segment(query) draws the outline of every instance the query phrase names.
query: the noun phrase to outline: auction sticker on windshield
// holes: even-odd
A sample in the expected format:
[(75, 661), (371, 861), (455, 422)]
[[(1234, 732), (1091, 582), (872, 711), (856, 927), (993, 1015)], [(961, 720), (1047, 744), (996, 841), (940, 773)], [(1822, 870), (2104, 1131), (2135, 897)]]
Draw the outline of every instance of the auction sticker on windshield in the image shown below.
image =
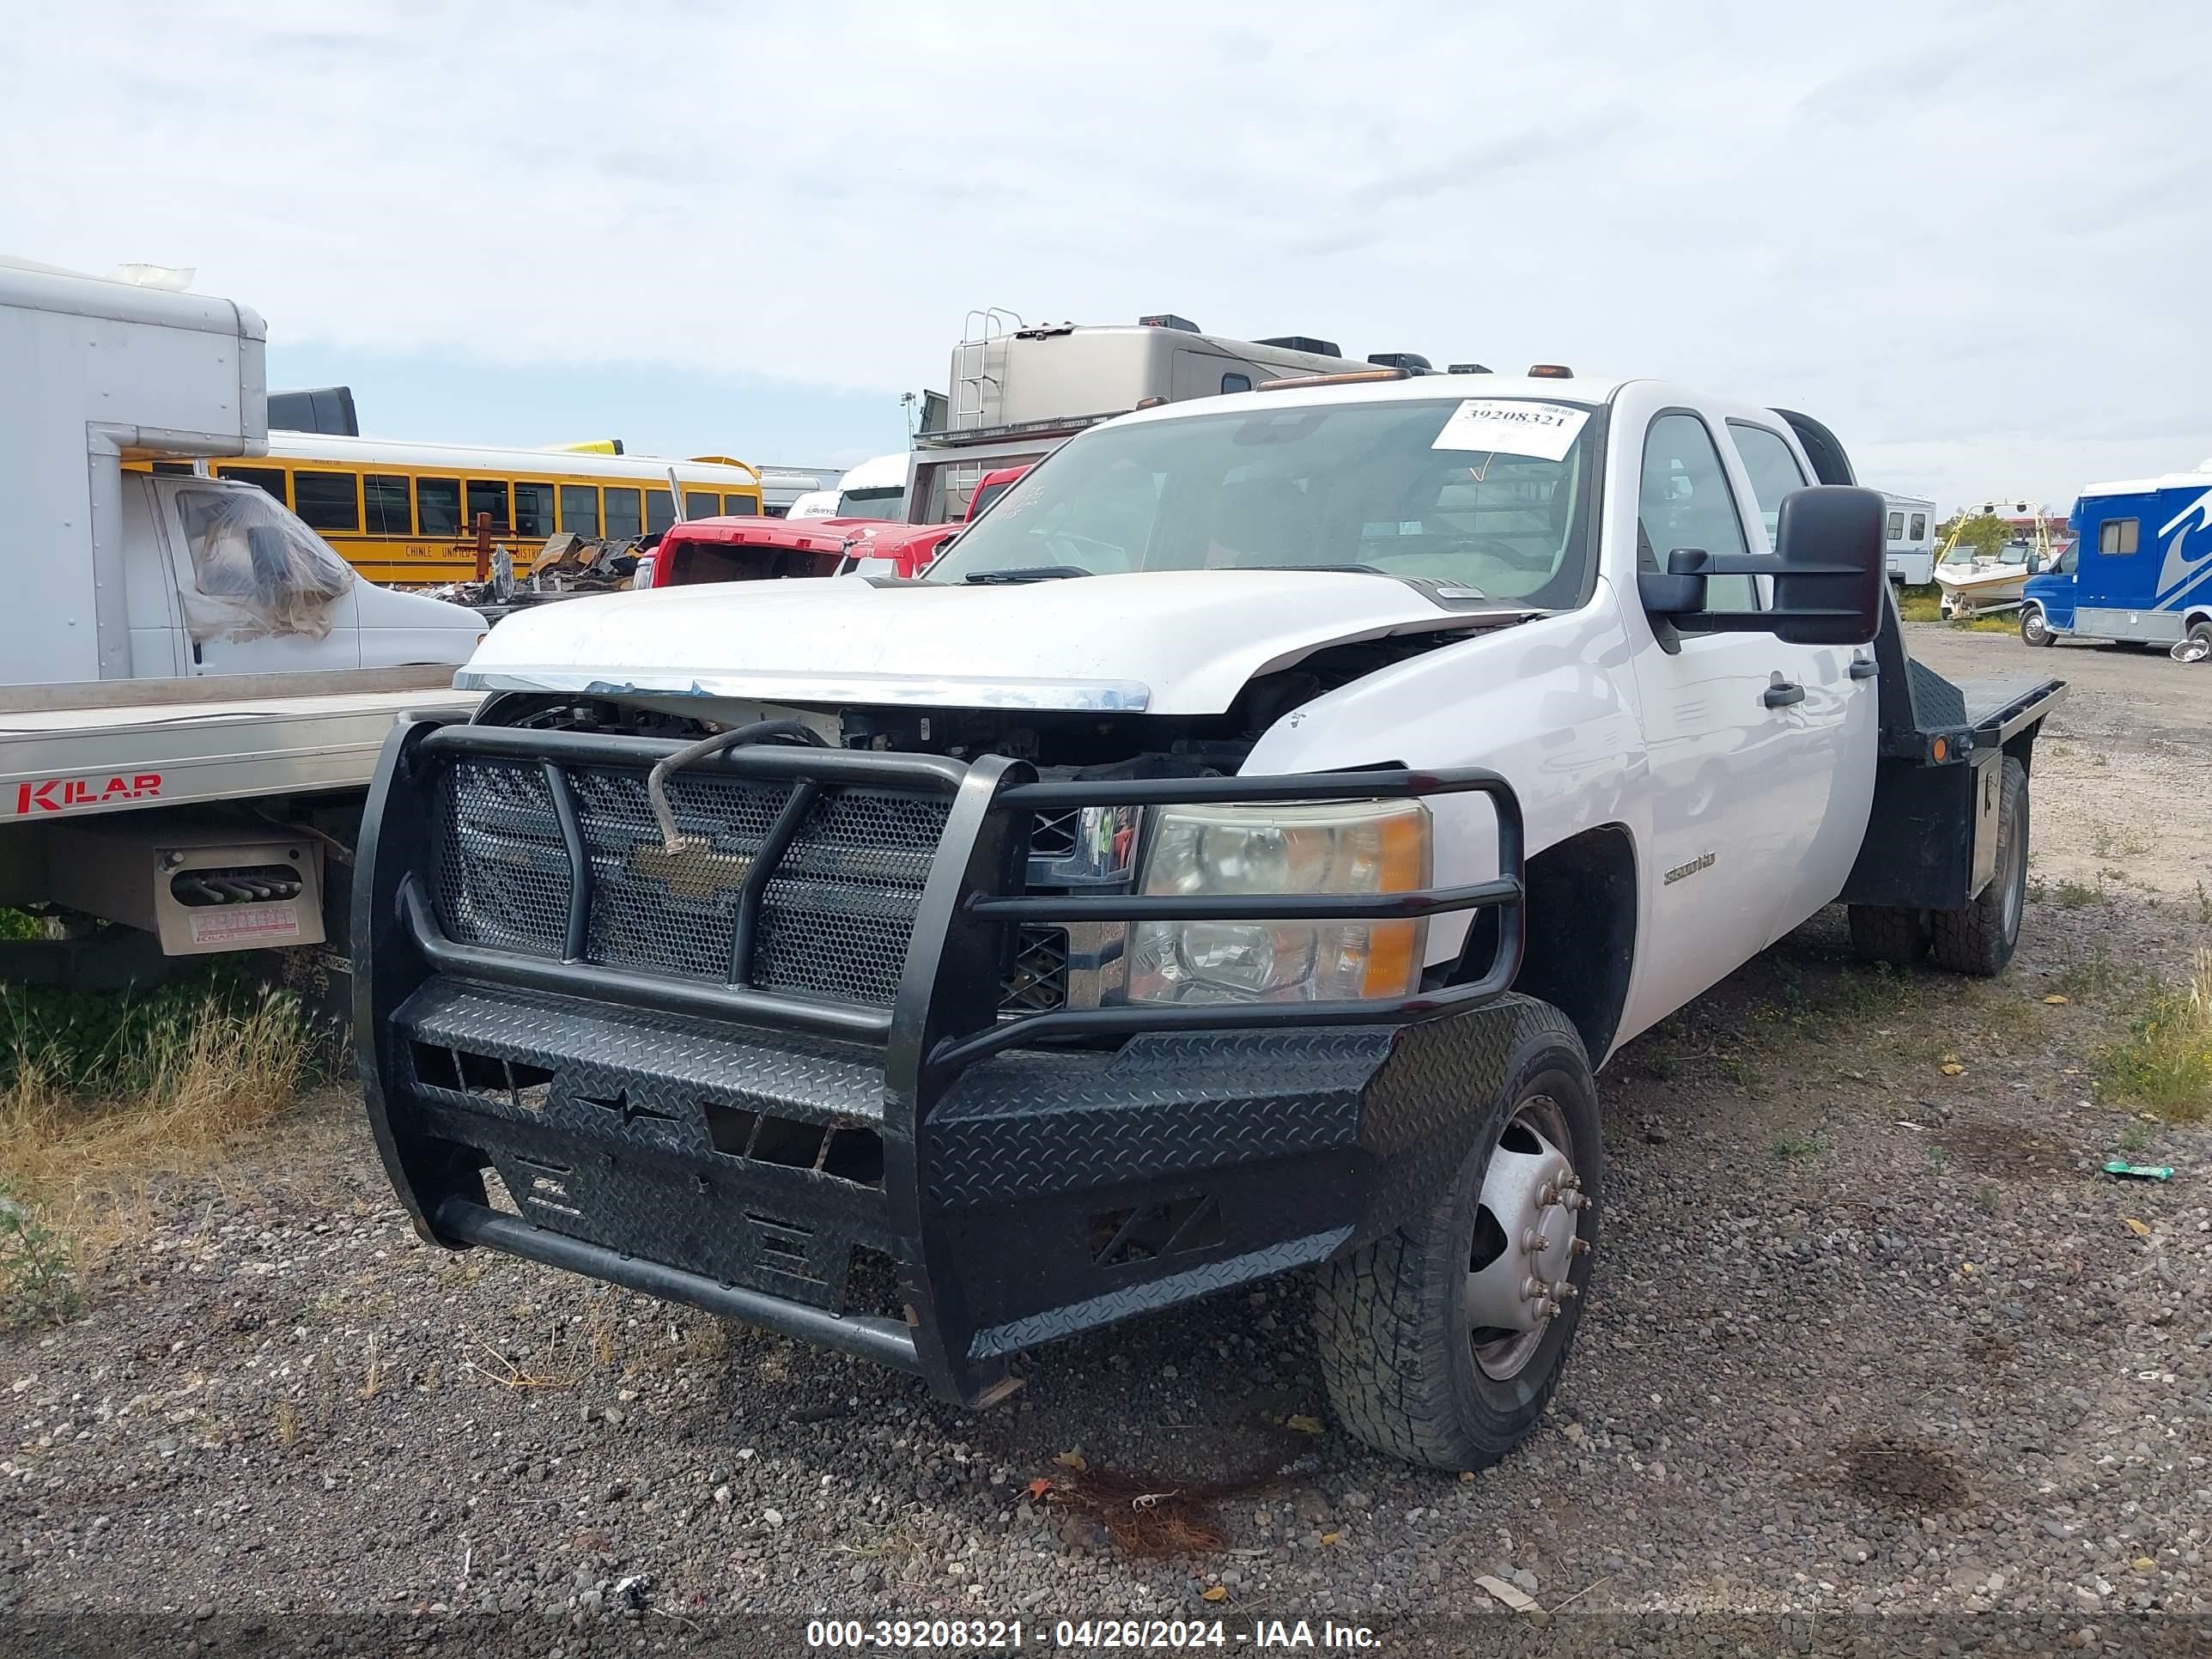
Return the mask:
[(1467, 399), (1452, 413), (1431, 446), (1435, 449), (1497, 453), (1556, 461), (1564, 459), (1589, 418), (1587, 410), (1553, 403), (1513, 399)]

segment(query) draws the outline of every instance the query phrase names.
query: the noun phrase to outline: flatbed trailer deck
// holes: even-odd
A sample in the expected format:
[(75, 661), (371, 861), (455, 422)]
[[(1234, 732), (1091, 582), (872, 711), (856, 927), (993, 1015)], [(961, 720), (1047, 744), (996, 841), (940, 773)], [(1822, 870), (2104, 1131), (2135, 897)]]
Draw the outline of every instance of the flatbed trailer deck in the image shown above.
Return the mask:
[(466, 716), (482, 694), (453, 690), (448, 667), (242, 677), (240, 685), (213, 679), (126, 681), (0, 689), (0, 823), (125, 810), (206, 805), (280, 794), (364, 787), (372, 778), (383, 742), (396, 721), (409, 713)]

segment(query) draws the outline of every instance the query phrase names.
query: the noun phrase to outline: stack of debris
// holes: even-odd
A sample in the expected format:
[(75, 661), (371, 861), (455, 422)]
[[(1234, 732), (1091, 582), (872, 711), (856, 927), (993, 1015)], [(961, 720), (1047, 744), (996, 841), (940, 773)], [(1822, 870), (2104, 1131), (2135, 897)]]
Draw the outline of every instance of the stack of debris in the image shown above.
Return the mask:
[(503, 546), (493, 548), (489, 580), (458, 582), (432, 590), (433, 596), (475, 609), (494, 620), (518, 609), (555, 599), (629, 589), (641, 553), (658, 542), (658, 536), (625, 540), (584, 538), (567, 531), (549, 538), (525, 574), (516, 575), (511, 550)]

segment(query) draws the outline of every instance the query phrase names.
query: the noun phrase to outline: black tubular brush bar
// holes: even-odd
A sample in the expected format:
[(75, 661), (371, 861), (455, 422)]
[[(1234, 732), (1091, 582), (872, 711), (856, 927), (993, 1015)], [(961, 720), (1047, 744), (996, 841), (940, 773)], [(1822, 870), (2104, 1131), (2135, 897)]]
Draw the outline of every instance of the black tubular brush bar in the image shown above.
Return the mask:
[[(1125, 1036), (1144, 1031), (1246, 1030), (1282, 1024), (1410, 1023), (1492, 999), (1510, 988), (1525, 947), (1524, 826), (1517, 796), (1504, 776), (1483, 769), (1417, 769), (1392, 767), (1293, 775), (1022, 782), (1000, 788), (984, 810), (986, 822), (1097, 806), (1243, 805), (1409, 799), (1476, 793), (1490, 798), (1495, 816), (1498, 876), (1459, 886), (1382, 893), (1168, 895), (1133, 893), (1031, 895), (986, 886), (955, 899), (951, 914), (964, 926), (1008, 930), (1024, 924), (1214, 921), (1384, 922), (1494, 908), (1500, 916), (1496, 951), (1480, 981), (1392, 998), (1334, 1002), (1152, 1004), (1048, 1011), (939, 1036), (927, 1061), (939, 1073), (1006, 1048), (1048, 1038)], [(790, 781), (793, 786), (740, 883), (726, 983), (708, 983), (609, 969), (586, 962), (592, 872), (565, 767), (584, 765), (640, 771), (686, 744), (639, 737), (451, 724), (426, 732), (419, 747), (426, 761), (476, 756), (536, 763), (544, 769), (556, 821), (574, 871), (562, 961), (467, 945), (445, 934), (420, 873), (407, 877), (398, 893), (404, 926), (425, 959), (436, 970), (541, 992), (874, 1043), (892, 1042), (896, 1007), (878, 1008), (760, 991), (750, 981), (765, 892), (825, 791), (845, 786), (953, 795), (975, 768), (945, 757), (764, 744), (745, 744), (697, 762), (697, 771)], [(975, 830), (954, 846), (956, 812), (931, 860), (967, 865)], [(939, 983), (910, 1016), (926, 1015), (947, 989)]]
[[(969, 769), (964, 763), (938, 757), (821, 748), (811, 745), (754, 744), (703, 758), (685, 769), (687, 773), (734, 775), (951, 795)], [(560, 766), (581, 765), (643, 769), (690, 745), (682, 742), (640, 737), (453, 723), (440, 726), (422, 738), (419, 749), (426, 760), (471, 756), (544, 762)]]
[(434, 1231), (444, 1237), (499, 1249), (527, 1260), (597, 1278), (910, 1372), (921, 1369), (913, 1335), (909, 1328), (888, 1317), (836, 1313), (716, 1280), (593, 1243), (461, 1199), (447, 1197), (432, 1217)]
[(1019, 923), (1069, 923), (1111, 921), (1256, 921), (1408, 920), (1515, 902), (1523, 896), (1519, 880), (1508, 878), (1456, 888), (1376, 893), (1054, 896), (1033, 897), (970, 897), (967, 908), (982, 919)]
[(743, 988), (751, 986), (751, 966), (759, 915), (765, 890), (821, 795), (821, 785), (811, 778), (803, 778), (797, 783), (763, 839), (739, 890), (733, 926), (729, 978), (732, 986)]
[(888, 1038), (892, 1017), (888, 1010), (807, 1000), (726, 985), (622, 973), (594, 964), (558, 961), (468, 945), (444, 935), (417, 876), (407, 876), (399, 894), (403, 920), (417, 950), (434, 968), (456, 975), (583, 999), (725, 1019), (750, 1025), (880, 1042)]
[(564, 936), (564, 959), (572, 963), (582, 961), (586, 949), (592, 875), (574, 799), (566, 775), (558, 765), (549, 760), (544, 763), (543, 769), (551, 803), (571, 867), (571, 878)]

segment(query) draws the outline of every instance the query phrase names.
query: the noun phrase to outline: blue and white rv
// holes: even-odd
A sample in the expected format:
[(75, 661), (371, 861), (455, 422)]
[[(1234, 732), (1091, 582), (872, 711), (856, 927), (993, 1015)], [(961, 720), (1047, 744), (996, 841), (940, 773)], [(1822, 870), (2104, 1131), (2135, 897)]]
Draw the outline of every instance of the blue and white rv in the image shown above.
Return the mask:
[(2212, 460), (2196, 471), (2086, 487), (2069, 518), (2075, 542), (2051, 568), (2030, 577), (2023, 591), (2021, 635), (2030, 645), (2050, 645), (2060, 637), (2171, 646), (2195, 634), (2212, 643)]

